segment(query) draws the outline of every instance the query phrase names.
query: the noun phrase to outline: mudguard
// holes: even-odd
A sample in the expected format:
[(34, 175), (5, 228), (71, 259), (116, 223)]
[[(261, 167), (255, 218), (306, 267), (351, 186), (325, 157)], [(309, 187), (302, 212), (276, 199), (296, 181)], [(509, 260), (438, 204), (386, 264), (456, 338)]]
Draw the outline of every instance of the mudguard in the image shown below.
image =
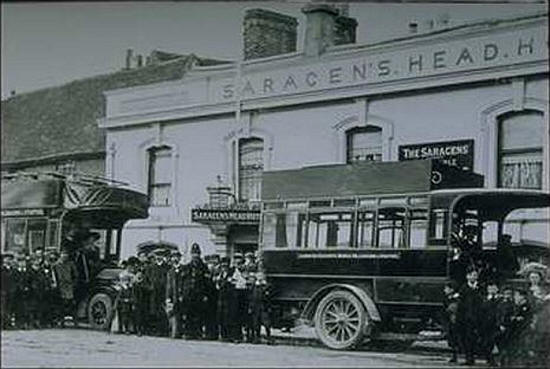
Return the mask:
[(380, 315), (376, 306), (366, 291), (356, 286), (348, 284), (338, 284), (336, 283), (327, 285), (316, 291), (307, 303), (301, 315), (302, 320), (308, 323), (312, 322), (316, 307), (320, 300), (333, 290), (345, 290), (351, 292), (358, 298), (359, 298), (369, 315), (370, 319), (377, 322), (381, 321)]

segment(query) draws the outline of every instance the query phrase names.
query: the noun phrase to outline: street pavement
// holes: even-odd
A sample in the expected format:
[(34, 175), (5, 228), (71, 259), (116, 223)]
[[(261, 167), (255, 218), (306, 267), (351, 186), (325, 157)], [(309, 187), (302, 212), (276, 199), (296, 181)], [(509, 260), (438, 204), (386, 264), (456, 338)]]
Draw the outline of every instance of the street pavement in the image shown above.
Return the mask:
[(104, 332), (69, 328), (67, 329), (27, 330), (3, 331), (1, 339), (2, 367), (102, 367), (106, 366), (159, 367), (272, 367), (324, 367), (393, 367), (397, 368), (410, 367), (449, 367), (447, 353), (440, 351), (423, 352), (413, 349), (402, 352), (377, 352), (364, 349), (353, 351), (335, 351), (325, 348), (300, 345), (291, 345), (279, 337), (277, 346), (268, 345), (236, 344), (211, 341), (189, 341), (157, 337), (111, 334)]

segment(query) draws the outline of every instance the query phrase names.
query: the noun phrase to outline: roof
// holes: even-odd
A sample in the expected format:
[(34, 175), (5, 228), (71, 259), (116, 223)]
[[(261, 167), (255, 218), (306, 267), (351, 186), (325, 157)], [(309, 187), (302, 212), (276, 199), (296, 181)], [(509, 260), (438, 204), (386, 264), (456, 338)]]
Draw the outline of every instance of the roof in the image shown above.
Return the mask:
[[(364, 162), (306, 167), (298, 169), (263, 172), (262, 189), (262, 200), (287, 200), (291, 199), (324, 198), (352, 196), (384, 195), (427, 192), (435, 189), (450, 188), (483, 187), (483, 176), (439, 163), (437, 160), (412, 160), (396, 162)], [(433, 177), (437, 172), (437, 178)]]
[(1, 160), (3, 164), (69, 154), (97, 153), (105, 151), (105, 132), (97, 126), (97, 119), (105, 116), (105, 102), (103, 91), (180, 79), (193, 65), (208, 66), (225, 63), (224, 61), (202, 58), (191, 54), (169, 58), (165, 61), (130, 70), (122, 70), (112, 73), (73, 81), (63, 85), (15, 95), (1, 102), (1, 119), (2, 139)]

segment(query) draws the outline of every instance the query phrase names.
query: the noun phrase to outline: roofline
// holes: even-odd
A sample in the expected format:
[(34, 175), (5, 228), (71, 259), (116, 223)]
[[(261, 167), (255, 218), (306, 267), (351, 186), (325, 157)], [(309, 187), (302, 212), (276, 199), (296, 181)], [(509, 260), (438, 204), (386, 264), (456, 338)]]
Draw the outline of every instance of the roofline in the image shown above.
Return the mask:
[(75, 152), (54, 154), (33, 158), (9, 161), (1, 161), (0, 164), (2, 170), (11, 169), (17, 169), (20, 167), (22, 168), (31, 166), (52, 164), (58, 161), (70, 159), (77, 160), (83, 160), (104, 159), (106, 155), (106, 150), (101, 150), (99, 151), (93, 151)]
[(444, 189), (434, 190), (430, 191), (430, 194), (485, 194), (489, 193), (510, 194), (522, 194), (545, 195), (550, 195), (550, 193), (543, 190), (528, 189), (524, 189), (500, 188), (466, 188), (462, 189)]

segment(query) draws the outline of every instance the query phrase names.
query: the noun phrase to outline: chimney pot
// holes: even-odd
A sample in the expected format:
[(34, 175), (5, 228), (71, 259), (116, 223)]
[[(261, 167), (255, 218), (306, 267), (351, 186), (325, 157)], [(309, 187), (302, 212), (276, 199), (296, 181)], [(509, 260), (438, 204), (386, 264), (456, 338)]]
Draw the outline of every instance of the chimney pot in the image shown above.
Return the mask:
[(143, 66), (143, 56), (141, 55), (137, 55), (137, 67), (139, 68)]
[(133, 56), (133, 49), (127, 49), (126, 52), (126, 60), (125, 69), (131, 69), (131, 67)]

